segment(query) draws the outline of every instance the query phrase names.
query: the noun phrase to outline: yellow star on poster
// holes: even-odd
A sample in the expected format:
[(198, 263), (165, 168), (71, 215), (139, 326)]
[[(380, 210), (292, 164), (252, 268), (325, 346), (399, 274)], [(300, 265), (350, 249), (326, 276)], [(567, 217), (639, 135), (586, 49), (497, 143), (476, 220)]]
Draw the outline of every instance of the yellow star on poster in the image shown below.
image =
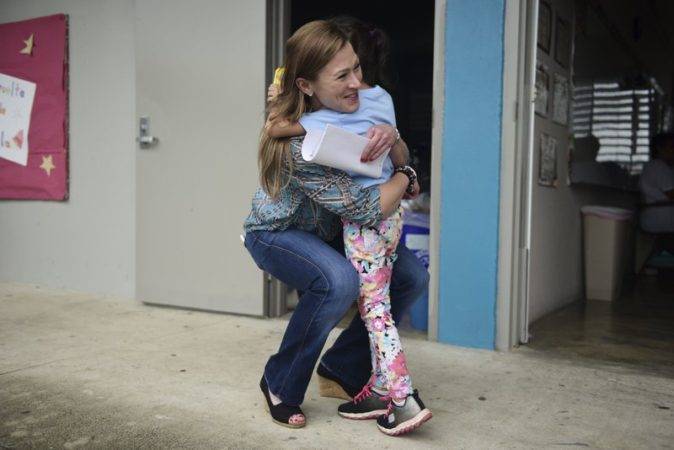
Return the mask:
[(33, 48), (34, 42), (34, 34), (31, 34), (29, 38), (28, 39), (23, 41), (25, 43), (25, 47), (20, 51), (20, 54), (32, 55)]
[(40, 166), (41, 170), (42, 169), (46, 172), (49, 177), (52, 170), (56, 168), (53, 163), (52, 155), (48, 155), (50, 156), (42, 156), (42, 163)]

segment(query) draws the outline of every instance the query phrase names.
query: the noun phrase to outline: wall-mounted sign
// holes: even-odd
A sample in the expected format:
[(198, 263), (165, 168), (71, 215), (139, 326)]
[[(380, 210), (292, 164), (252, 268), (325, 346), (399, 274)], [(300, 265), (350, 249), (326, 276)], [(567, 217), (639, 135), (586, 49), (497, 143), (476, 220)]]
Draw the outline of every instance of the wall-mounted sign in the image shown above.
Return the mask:
[(547, 117), (548, 113), (549, 93), (550, 89), (549, 74), (545, 65), (539, 65), (536, 70), (535, 91), (535, 112), (543, 117)]
[(68, 197), (68, 50), (67, 16), (60, 14), (51, 16), (0, 25), (2, 40), (0, 47), (0, 199), (22, 199), (63, 200)]
[(556, 21), (555, 30), (555, 60), (564, 68), (568, 68), (569, 66), (571, 55), (571, 28), (568, 21), (558, 17)]
[(544, 133), (542, 133), (540, 137), (539, 150), (539, 184), (545, 186), (556, 187), (557, 183), (557, 139)]
[(569, 108), (569, 83), (567, 78), (562, 75), (555, 73), (553, 77), (552, 100), (552, 120), (557, 123), (565, 126), (568, 124)]
[(35, 92), (35, 83), (0, 73), (0, 157), (26, 167), (28, 156), (28, 142), (31, 114)]
[(552, 11), (550, 5), (542, 0), (539, 4), (538, 21), (538, 31), (537, 44), (539, 48), (548, 54), (550, 53), (552, 32)]

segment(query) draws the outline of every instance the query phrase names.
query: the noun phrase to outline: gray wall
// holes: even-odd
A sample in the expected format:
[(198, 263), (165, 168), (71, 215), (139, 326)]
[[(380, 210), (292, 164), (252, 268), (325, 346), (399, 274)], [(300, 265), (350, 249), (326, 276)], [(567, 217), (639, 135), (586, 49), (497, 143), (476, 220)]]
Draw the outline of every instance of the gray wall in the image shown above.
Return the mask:
[[(567, 186), (563, 181), (556, 190), (535, 185), (533, 196), (531, 276), (529, 319), (533, 321), (567, 304), (584, 298), (583, 268), (582, 261), (582, 225), (580, 208), (585, 205), (599, 205), (629, 207), (634, 205), (634, 198), (627, 194), (602, 188)], [(566, 179), (567, 165), (559, 168), (560, 180)]]
[(0, 11), (0, 24), (58, 13), (68, 14), (70, 19), (70, 199), (64, 202), (20, 201), (0, 201), (0, 281), (28, 282), (47, 286), (129, 297), (134, 296), (134, 216), (135, 166), (134, 85), (133, 0), (98, 1), (84, 0), (2, 0)]
[[(665, 91), (671, 92), (672, 76), (674, 72), (674, 61), (671, 57), (672, 50), (663, 34), (671, 34), (671, 23), (674, 18), (674, 3), (665, 1), (654, 2), (656, 10), (651, 8), (648, 2), (629, 0), (599, 0), (607, 16), (620, 31), (633, 55), (631, 55), (622, 47), (608, 31), (593, 11), (587, 6), (578, 12), (584, 23), (577, 38), (576, 59), (576, 76), (582, 78), (609, 78), (618, 74), (630, 74), (640, 71), (654, 76)], [(640, 23), (638, 35), (635, 35), (634, 22)], [(635, 69), (640, 64), (642, 69)]]

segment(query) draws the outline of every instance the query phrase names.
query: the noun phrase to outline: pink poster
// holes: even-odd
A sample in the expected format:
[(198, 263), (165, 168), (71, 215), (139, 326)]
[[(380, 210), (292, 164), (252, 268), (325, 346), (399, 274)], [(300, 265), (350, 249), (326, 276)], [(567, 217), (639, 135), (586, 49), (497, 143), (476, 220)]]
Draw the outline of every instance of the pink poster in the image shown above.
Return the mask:
[(66, 200), (68, 196), (68, 30), (67, 15), (61, 14), (0, 25), (0, 34), (2, 41), (0, 48), (0, 199)]

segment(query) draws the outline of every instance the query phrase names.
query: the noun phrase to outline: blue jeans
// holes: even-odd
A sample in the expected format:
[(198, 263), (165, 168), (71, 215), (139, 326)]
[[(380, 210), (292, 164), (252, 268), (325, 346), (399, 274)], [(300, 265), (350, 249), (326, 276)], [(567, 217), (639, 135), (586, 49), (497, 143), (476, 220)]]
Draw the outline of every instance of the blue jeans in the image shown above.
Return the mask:
[[(327, 243), (312, 233), (293, 229), (282, 231), (255, 231), (246, 233), (245, 245), (258, 266), (302, 294), (287, 327), (278, 352), (270, 357), (265, 368), (264, 374), (271, 391), (288, 405), (301, 405), (313, 371), (329, 333), (359, 297), (359, 277), (351, 264), (344, 256), (341, 235), (333, 243)], [(357, 389), (365, 385), (371, 374), (371, 360), (367, 331), (357, 312), (349, 325), (341, 334), (333, 346), (326, 352), (321, 361), (323, 367), (345, 383)], [(397, 247), (398, 257), (394, 265), (391, 286), (392, 315), (398, 321), (404, 313), (427, 290), (429, 275), (425, 268), (410, 250), (402, 244)]]

